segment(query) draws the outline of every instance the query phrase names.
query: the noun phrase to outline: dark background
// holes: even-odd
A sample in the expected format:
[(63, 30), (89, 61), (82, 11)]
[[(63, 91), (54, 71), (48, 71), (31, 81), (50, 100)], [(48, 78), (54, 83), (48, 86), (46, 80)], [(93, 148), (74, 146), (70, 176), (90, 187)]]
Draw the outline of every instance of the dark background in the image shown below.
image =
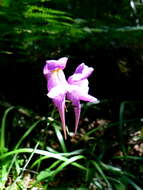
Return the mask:
[[(94, 67), (95, 71), (89, 79), (90, 83), (90, 93), (95, 96), (100, 100), (107, 99), (117, 104), (125, 100), (141, 100), (143, 96), (142, 88), (143, 76), (143, 67), (142, 46), (143, 34), (141, 25), (142, 23), (142, 16), (141, 12), (143, 5), (137, 6), (137, 13), (136, 16), (128, 1), (121, 0), (117, 2), (112, 0), (108, 1), (103, 0), (89, 1), (85, 0), (81, 2), (80, 0), (76, 1), (71, 0), (53, 1), (46, 2), (38, 1), (28, 1), (2, 1), (0, 4), (1, 8), (0, 37), (0, 100), (8, 102), (14, 105), (19, 105), (27, 107), (43, 113), (47, 111), (50, 101), (46, 96), (47, 91), (46, 86), (46, 81), (42, 72), (46, 59), (58, 59), (63, 56), (68, 56), (69, 58), (65, 72), (67, 77), (73, 73), (77, 65), (83, 62), (90, 66)], [(46, 7), (52, 10), (64, 11), (61, 19), (61, 14), (49, 12), (48, 14), (54, 16), (52, 21), (48, 21), (49, 17), (45, 11)], [(136, 17), (140, 22), (140, 26), (137, 26)], [(30, 6), (35, 6), (35, 8), (29, 9)], [(47, 21), (45, 18), (43, 15), (46, 15)], [(65, 23), (69, 25), (65, 27)], [(44, 8), (41, 11), (40, 7)], [(66, 17), (70, 18), (69, 21)]]

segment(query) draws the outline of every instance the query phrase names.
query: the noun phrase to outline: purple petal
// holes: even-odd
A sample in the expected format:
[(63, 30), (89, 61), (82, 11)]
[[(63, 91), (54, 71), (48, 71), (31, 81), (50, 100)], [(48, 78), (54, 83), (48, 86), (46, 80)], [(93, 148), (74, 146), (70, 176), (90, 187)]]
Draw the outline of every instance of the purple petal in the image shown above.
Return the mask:
[(81, 109), (80, 101), (77, 100), (74, 102), (73, 103), (75, 115), (75, 135), (77, 132), (78, 126), (80, 117)]
[(66, 140), (67, 138), (66, 130), (65, 119), (65, 95), (60, 95), (62, 96), (58, 96), (57, 98), (52, 99), (59, 112), (62, 124), (63, 132), (64, 130), (64, 136)]
[(57, 60), (47, 60), (46, 63), (48, 71), (53, 71), (57, 69), (62, 69), (63, 70), (66, 66), (66, 65), (68, 58), (66, 57), (62, 57), (64, 58), (61, 58)]
[(80, 81), (74, 82), (74, 83), (69, 85), (69, 88), (71, 91), (75, 89), (75, 91), (77, 91), (79, 87), (84, 93), (88, 93), (89, 89), (88, 85), (89, 83), (87, 79), (85, 79)]
[(46, 77), (49, 73), (48, 65), (47, 63), (44, 67), (43, 72), (43, 73)]
[(88, 94), (88, 82), (86, 78), (86, 80), (81, 81), (83, 82), (84, 81), (84, 82), (80, 87), (79, 83), (78, 85), (69, 85), (69, 88), (67, 93), (67, 97), (70, 101), (71, 100), (73, 107), (74, 105), (75, 119), (75, 134), (77, 130), (80, 117), (81, 108), (80, 101), (81, 100), (91, 102), (97, 102), (98, 100), (94, 97)]
[(65, 77), (64, 72), (61, 70), (56, 71), (51, 72), (46, 76), (47, 80), (47, 87), (49, 91), (53, 88), (57, 86), (63, 86), (63, 88), (67, 88), (66, 87), (68, 84)]
[(55, 98), (61, 95), (66, 95), (67, 90), (66, 89), (63, 85), (58, 85), (52, 88), (51, 89), (47, 95), (48, 97), (53, 99), (54, 98)]
[(68, 78), (68, 82), (71, 84), (73, 84), (75, 82), (86, 79), (90, 76), (94, 69), (91, 67), (86, 66), (83, 62), (82, 64), (79, 65), (76, 69), (73, 75)]
[(68, 89), (67, 98), (73, 102), (75, 100), (80, 100), (92, 102), (96, 102), (97, 100), (98, 99), (88, 94), (84, 89), (85, 88), (82, 88), (77, 85), (71, 85), (69, 91)]

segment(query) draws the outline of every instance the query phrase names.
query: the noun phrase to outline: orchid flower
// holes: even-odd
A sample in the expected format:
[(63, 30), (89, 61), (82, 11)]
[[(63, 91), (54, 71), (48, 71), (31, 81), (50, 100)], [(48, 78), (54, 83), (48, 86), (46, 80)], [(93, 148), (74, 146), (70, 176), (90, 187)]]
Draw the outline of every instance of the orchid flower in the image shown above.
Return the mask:
[(46, 64), (44, 68), (43, 72), (47, 80), (47, 86), (48, 92), (47, 96), (52, 99), (59, 112), (62, 123), (62, 127), (64, 132), (65, 139), (66, 139), (66, 135), (65, 118), (65, 98), (67, 90), (66, 91), (67, 87), (68, 84), (65, 78), (65, 76), (63, 70), (66, 66), (66, 65), (68, 58), (64, 57), (57, 60), (50, 60), (46, 61)]
[(94, 97), (88, 94), (89, 89), (88, 84), (88, 80), (86, 79), (90, 76), (94, 69), (91, 67), (86, 66), (84, 63), (80, 64), (76, 69), (73, 75), (69, 77), (67, 82), (63, 71), (63, 70), (66, 66), (66, 65), (68, 58), (64, 57), (57, 60), (50, 60), (46, 61), (46, 65), (45, 66), (43, 72), (47, 80), (48, 97), (52, 99), (59, 112), (62, 123), (62, 127), (64, 132), (65, 140), (67, 137), (66, 133), (65, 118), (65, 99), (67, 94), (67, 99), (69, 99), (74, 107), (75, 117), (75, 133), (77, 132), (78, 124), (79, 122), (81, 109), (80, 100), (92, 102), (97, 102), (98, 100)]
[(73, 75), (68, 78), (68, 82), (70, 86), (69, 87), (69, 91), (67, 93), (67, 97), (70, 101), (71, 100), (73, 107), (74, 105), (75, 119), (75, 133), (77, 132), (78, 124), (79, 122), (81, 109), (80, 100), (91, 102), (97, 102), (97, 99), (94, 97), (88, 94), (89, 89), (88, 84), (88, 80), (86, 79), (90, 76), (94, 69), (91, 67), (86, 66), (84, 63), (81, 63), (76, 69)]

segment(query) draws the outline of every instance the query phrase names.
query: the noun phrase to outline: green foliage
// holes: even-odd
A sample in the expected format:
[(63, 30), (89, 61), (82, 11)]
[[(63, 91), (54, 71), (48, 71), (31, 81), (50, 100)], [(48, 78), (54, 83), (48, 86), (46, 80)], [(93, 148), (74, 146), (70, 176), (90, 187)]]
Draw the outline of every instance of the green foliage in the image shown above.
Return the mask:
[[(38, 179), (34, 182), (33, 186), (37, 186), (40, 182), (46, 179), (53, 179), (55, 175), (56, 175), (60, 172), (66, 167), (71, 164), (72, 165), (82, 170), (87, 170), (85, 167), (80, 164), (79, 165), (76, 161), (81, 159), (85, 159), (85, 157), (81, 155), (82, 150), (72, 151), (74, 152), (67, 152), (65, 144), (63, 138), (60, 131), (59, 130), (57, 125), (53, 119), (53, 126), (55, 129), (55, 131), (59, 140), (59, 145), (60, 143), (62, 150), (63, 148), (63, 153), (60, 153), (56, 151), (51, 148), (48, 149), (51, 151), (40, 150), (42, 149), (37, 149), (39, 145), (39, 141), (36, 145), (35, 148), (20, 148), (20, 147), (22, 143), (39, 124), (40, 122), (44, 121), (40, 119), (32, 124), (23, 135), (16, 144), (11, 151), (9, 145), (5, 145), (6, 129), (8, 115), (14, 108), (16, 112), (17, 111), (18, 111), (16, 107), (11, 107), (6, 109), (2, 118), (2, 121), (0, 133), (1, 151), (0, 160), (2, 161), (0, 167), (1, 177), (0, 181), (1, 189), (10, 189), (8, 188), (14, 189), (17, 185), (17, 189), (19, 185), (23, 187), (24, 189), (24, 183), (22, 186), (24, 172), (26, 171), (27, 167), (31, 161), (31, 160), (35, 154), (41, 155), (41, 157), (37, 158), (33, 164), (32, 165), (31, 169), (40, 163), (41, 165), (41, 161), (46, 159), (54, 159), (52, 164), (45, 170), (41, 171), (37, 176), (36, 179)], [(21, 169), (21, 161), (25, 158), (22, 158), (26, 152), (31, 154)], [(6, 188), (6, 184), (8, 180), (10, 173), (14, 174), (13, 175), (12, 180), (14, 180), (15, 181)], [(23, 156), (19, 158), (19, 154), (23, 154)], [(48, 122), (51, 120), (47, 120)]]
[[(26, 188), (26, 183), (25, 179), (28, 174), (29, 184), (30, 188), (34, 187), (47, 189), (53, 187), (58, 187), (53, 185), (60, 179), (59, 187), (68, 187), (72, 186), (74, 181), (75, 186), (80, 188), (85, 187), (92, 189), (105, 190), (105, 189), (112, 190), (128, 190), (129, 187), (136, 190), (141, 190), (138, 184), (139, 178), (136, 173), (136, 168), (142, 160), (142, 156), (131, 155), (128, 142), (132, 140), (130, 134), (125, 131), (131, 130), (135, 121), (137, 120), (127, 120), (125, 113), (125, 108), (121, 105), (119, 122), (114, 123), (110, 122), (104, 122), (98, 126), (95, 127), (96, 123), (82, 121), (90, 110), (94, 110), (96, 112), (100, 110), (100, 104), (87, 104), (83, 107), (81, 131), (77, 136), (68, 137), (71, 141), (65, 141), (63, 138), (60, 124), (55, 118), (58, 116), (56, 112), (49, 113), (47, 118), (36, 115), (24, 108), (11, 106), (3, 112), (0, 134), (1, 150), (0, 158), (1, 162), (0, 168), (1, 176), (0, 184), (2, 189), (13, 189)], [(121, 145), (125, 142), (120, 141), (121, 138), (115, 137), (116, 133), (112, 131), (119, 126), (119, 137), (123, 135), (128, 139), (126, 143), (126, 153), (125, 156)], [(24, 117), (25, 123), (24, 127), (15, 125), (16, 120), (20, 121), (21, 116)], [(24, 132), (15, 139), (13, 136), (19, 127)], [(74, 176), (69, 181), (67, 176), (76, 171), (76, 180)], [(113, 138), (107, 135), (112, 132)], [(139, 126), (133, 130), (139, 130), (141, 126)], [(11, 127), (15, 129), (9, 133)], [(115, 155), (120, 151), (120, 156)], [(7, 144), (5, 140), (8, 135)], [(10, 181), (8, 186), (8, 179), (12, 179)], [(113, 151), (113, 153), (109, 154), (109, 151)], [(121, 124), (123, 128), (121, 133)], [(14, 118), (11, 121), (10, 117)], [(126, 123), (126, 128), (123, 127)], [(38, 134), (40, 130), (41, 135)], [(42, 130), (44, 133), (42, 136)]]
[[(1, 5), (1, 9), (0, 13), (1, 15), (1, 25), (0, 23), (1, 33), (0, 37), (1, 45), (1, 53), (5, 53), (5, 54), (9, 53), (14, 54), (16, 49), (17, 49), (19, 53), (23, 53), (27, 54), (29, 49), (32, 47), (32, 50), (37, 49), (42, 45), (38, 43), (41, 41), (48, 44), (49, 44), (53, 37), (52, 36), (58, 35), (66, 29), (70, 27), (71, 27), (71, 23), (73, 22), (72, 18), (65, 12), (57, 10), (55, 10), (45, 7), (42, 5), (43, 1), (31, 1), (31, 2), (24, 0), (26, 1), (9, 1), (9, 3), (4, 3)], [(5, 47), (6, 41), (10, 45)], [(48, 37), (50, 33), (51, 37)], [(40, 7), (39, 5), (38, 3), (40, 3)]]
[[(80, 43), (81, 39), (85, 39), (89, 38), (92, 43), (89, 44), (91, 48), (94, 42), (98, 47), (102, 41), (102, 45), (106, 44), (106, 41), (109, 43), (115, 40), (113, 36), (117, 36), (119, 41), (122, 42), (125, 38), (127, 43), (131, 43), (133, 38), (136, 42), (140, 42), (140, 38), (142, 38), (142, 28), (136, 28), (138, 32), (135, 32), (133, 28), (129, 28), (132, 32), (131, 35), (128, 35), (128, 30), (125, 25), (132, 26), (129, 16), (130, 14), (130, 6), (128, 1), (122, 1), (118, 3), (113, 1), (90, 1), (84, 0), (81, 4), (81, 1), (79, 0), (75, 3), (74, 1), (47, 1), (39, 0), (33, 1), (21, 0), (19, 1), (3, 0), (1, 4), (0, 3), (1, 8), (0, 13), (1, 18), (0, 27), (1, 31), (0, 38), (0, 53), (5, 55), (10, 54), (18, 54), (27, 56), (33, 61), (46, 56), (56, 56), (59, 54), (61, 54), (73, 44), (73, 42)], [(116, 31), (116, 28), (119, 28), (123, 26), (124, 34), (120, 29)], [(135, 37), (132, 36), (132, 33), (137, 36)], [(125, 11), (128, 14), (124, 14)], [(104, 38), (106, 34), (106, 40)], [(64, 8), (60, 5), (62, 4)], [(100, 39), (104, 39), (101, 41)]]

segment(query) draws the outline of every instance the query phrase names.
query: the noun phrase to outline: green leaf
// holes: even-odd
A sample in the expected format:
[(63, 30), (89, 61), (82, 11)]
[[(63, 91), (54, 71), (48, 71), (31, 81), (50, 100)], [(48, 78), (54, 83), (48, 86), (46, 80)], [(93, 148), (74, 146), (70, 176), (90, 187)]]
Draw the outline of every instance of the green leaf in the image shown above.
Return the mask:
[(65, 144), (64, 139), (58, 126), (54, 124), (55, 125), (53, 125), (58, 139), (62, 149), (65, 154), (67, 151), (66, 145)]
[(1, 125), (0, 138), (0, 150), (1, 154), (2, 154), (7, 151), (7, 148), (5, 146), (5, 137), (6, 127), (7, 117), (10, 111), (14, 109), (16, 107), (13, 106), (8, 108), (7, 108), (4, 113), (2, 119)]
[(107, 178), (99, 164), (95, 161), (92, 160), (91, 162), (93, 165), (93, 167), (94, 165), (97, 171), (98, 171), (101, 176), (105, 181), (109, 188), (112, 189), (112, 187), (109, 181), (108, 182), (108, 178)]
[(39, 120), (37, 121), (31, 126), (29, 128), (20, 139), (17, 144), (16, 143), (15, 149), (17, 149), (25, 138), (32, 132), (35, 128), (42, 120)]

